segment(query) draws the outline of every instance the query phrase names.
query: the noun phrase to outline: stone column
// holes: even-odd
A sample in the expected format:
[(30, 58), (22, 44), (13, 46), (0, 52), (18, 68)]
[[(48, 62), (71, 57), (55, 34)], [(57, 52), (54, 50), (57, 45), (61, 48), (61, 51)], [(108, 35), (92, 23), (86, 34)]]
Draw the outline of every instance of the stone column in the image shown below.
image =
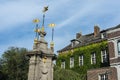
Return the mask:
[(27, 57), (28, 55), (30, 59), (29, 62), (29, 69), (28, 76), (28, 80), (53, 80), (53, 62), (52, 62), (54, 55), (53, 50), (48, 48), (48, 44), (47, 43), (44, 39), (44, 37), (46, 34), (45, 32), (41, 32), (39, 33), (41, 38), (39, 39), (41, 40), (38, 40), (37, 44), (35, 44), (32, 51), (28, 52)]

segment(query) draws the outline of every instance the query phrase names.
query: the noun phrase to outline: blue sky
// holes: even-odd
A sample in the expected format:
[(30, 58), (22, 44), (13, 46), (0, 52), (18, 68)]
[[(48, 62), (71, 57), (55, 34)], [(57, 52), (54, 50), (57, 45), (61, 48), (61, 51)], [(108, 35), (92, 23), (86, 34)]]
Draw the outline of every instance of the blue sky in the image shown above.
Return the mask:
[(46, 42), (47, 40), (49, 44), (51, 40), (51, 30), (48, 26), (49, 23), (56, 23), (54, 40), (55, 44), (55, 52), (60, 49), (64, 47), (68, 44), (69, 44), (71, 39), (75, 38), (75, 34), (78, 32), (82, 32), (83, 36), (85, 34), (92, 33), (95, 24), (100, 25), (98, 26), (102, 29), (101, 30), (118, 25), (119, 23), (120, 25), (120, 0), (0, 0), (0, 56), (5, 50), (9, 49), (7, 48), (13, 46), (18, 47), (22, 47), (32, 50), (33, 42), (35, 35), (34, 30), (35, 24), (33, 24), (32, 20), (36, 18), (39, 18), (41, 21), (39, 24), (41, 27), (42, 19), (42, 11), (43, 7), (49, 5), (49, 9), (47, 13), (46, 12), (45, 25), (47, 34), (46, 38)]

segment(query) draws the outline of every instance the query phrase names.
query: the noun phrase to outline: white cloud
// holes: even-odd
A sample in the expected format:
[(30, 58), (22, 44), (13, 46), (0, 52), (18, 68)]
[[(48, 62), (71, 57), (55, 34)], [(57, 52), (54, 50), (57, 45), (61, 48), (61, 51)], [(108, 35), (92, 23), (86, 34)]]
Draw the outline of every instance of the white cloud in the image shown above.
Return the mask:
[[(69, 15), (69, 17), (65, 19), (60, 22), (59, 23), (57, 26), (58, 29), (64, 27), (69, 24), (71, 24), (71, 26), (74, 22), (79, 20), (79, 21), (85, 18), (89, 15), (90, 17), (91, 15), (94, 16), (90, 19), (86, 21), (95, 21), (97, 19), (98, 20), (100, 19), (94, 17), (99, 17), (104, 16), (105, 18), (105, 14), (107, 16), (108, 15), (109, 16), (110, 15), (114, 17), (115, 16), (119, 17), (120, 15), (119, 16), (120, 11), (117, 7), (119, 6), (116, 6), (114, 2), (113, 6), (109, 6), (112, 4), (112, 1), (108, 2), (103, 0), (96, 1), (92, 0), (93, 1), (89, 1), (85, 3), (86, 4), (81, 7), (83, 8), (80, 8), (80, 5), (78, 6), (77, 7), (74, 11), (75, 11), (75, 13), (71, 15)], [(95, 22), (94, 24), (96, 24)], [(115, 8), (117, 9), (114, 9)], [(115, 12), (116, 11), (118, 12)], [(119, 15), (116, 15), (117, 14)]]
[[(63, 32), (62, 29), (63, 31), (62, 27), (64, 27), (68, 25), (68, 24), (72, 25), (70, 27), (79, 26), (75, 24), (72, 24), (76, 21), (84, 20), (83, 19), (87, 16), (92, 15), (91, 19), (90, 20), (84, 19), (86, 20), (87, 20), (85, 26), (86, 28), (86, 25), (94, 25), (90, 23), (93, 22), (94, 22), (99, 19), (97, 18), (92, 18), (95, 17), (102, 16), (106, 14), (111, 14), (114, 18), (114, 19), (109, 21), (106, 23), (101, 23), (106, 25), (111, 24), (108, 26), (112, 25), (116, 25), (118, 24), (120, 19), (120, 14), (116, 15), (114, 14), (120, 13), (120, 9), (117, 13), (117, 7), (119, 7), (119, 2), (112, 1), (98, 0), (82, 0), (84, 1), (78, 0), (74, 0), (76, 1), (70, 0), (49, 0), (11, 0), (4, 0), (4, 2), (0, 3), (0, 32), (7, 29), (9, 30), (11, 28), (17, 27), (22, 24), (28, 24), (29, 22), (32, 23), (32, 19), (38, 17), (42, 16), (41, 9), (42, 11), (43, 6), (48, 5), (49, 5), (49, 10), (47, 16), (47, 17), (51, 17), (48, 19), (52, 19), (54, 18), (56, 24), (56, 28), (58, 32), (60, 33), (60, 30), (57, 29), (60, 29), (61, 27), (61, 33)], [(0, 45), (0, 47), (2, 51), (5, 49), (6, 49), (11, 46), (25, 47), (31, 49), (32, 49), (33, 41), (32, 43), (33, 39), (25, 36), (30, 34), (24, 34), (25, 37), (14, 40), (10, 43), (4, 45)], [(62, 48), (69, 44), (70, 38), (71, 40), (73, 36), (71, 34), (67, 34), (67, 36), (64, 32), (62, 35), (62, 37), (58, 35), (54, 40), (55, 40), (55, 50), (61, 49)], [(50, 41), (51, 39), (49, 38), (46, 40)], [(114, 5), (111, 3), (114, 2)], [(19, 34), (21, 33), (17, 33), (15, 34)], [(67, 32), (71, 33), (68, 31), (67, 31)], [(83, 22), (85, 21), (80, 21)], [(9, 34), (10, 35), (13, 33)], [(82, 24), (81, 22), (80, 24)], [(96, 24), (95, 22), (94, 24)], [(90, 28), (89, 30), (91, 30)], [(118, 4), (115, 4), (116, 3)], [(111, 5), (113, 6), (110, 6)], [(87, 22), (88, 21), (90, 22)]]
[(40, 13), (41, 15), (42, 10), (42, 6), (40, 6), (41, 4), (41, 2), (39, 6), (38, 3), (34, 1), (27, 0), (27, 1), (22, 0), (18, 1), (14, 0), (12, 1), (5, 2), (2, 4), (0, 4), (0, 20), (1, 24), (0, 31), (11, 28), (15, 26), (29, 22), (32, 22), (33, 18), (36, 18)]

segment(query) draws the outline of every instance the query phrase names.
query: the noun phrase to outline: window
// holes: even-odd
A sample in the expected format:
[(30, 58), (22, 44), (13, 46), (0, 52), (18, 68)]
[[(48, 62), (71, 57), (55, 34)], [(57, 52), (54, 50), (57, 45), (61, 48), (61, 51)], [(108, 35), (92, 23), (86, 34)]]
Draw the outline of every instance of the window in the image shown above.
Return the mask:
[(108, 80), (108, 75), (106, 74), (100, 74), (99, 76), (99, 80)]
[(119, 39), (117, 44), (118, 48), (118, 55), (120, 55), (120, 41)]
[(74, 57), (70, 57), (70, 68), (73, 68), (74, 66)]
[(97, 54), (93, 53), (91, 55), (91, 64), (96, 64), (96, 55)]
[(83, 55), (80, 55), (79, 58), (79, 66), (82, 66), (83, 64)]
[(108, 58), (107, 55), (106, 50), (102, 50), (101, 53), (101, 62), (103, 63), (108, 62)]
[(75, 41), (71, 41), (73, 42), (71, 44), (73, 48), (75, 45)]
[(61, 68), (65, 69), (65, 61), (62, 61), (61, 64)]
[(102, 39), (106, 37), (106, 34), (105, 33), (101, 33), (101, 37)]

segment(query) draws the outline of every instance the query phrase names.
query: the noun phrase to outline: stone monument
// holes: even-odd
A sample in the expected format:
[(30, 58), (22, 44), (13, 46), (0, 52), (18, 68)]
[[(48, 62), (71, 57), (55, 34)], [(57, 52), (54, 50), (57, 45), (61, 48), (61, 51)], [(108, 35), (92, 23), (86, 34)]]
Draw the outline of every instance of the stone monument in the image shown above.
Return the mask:
[[(53, 80), (53, 65), (54, 67), (53, 63), (53, 59), (55, 55), (53, 51), (53, 46), (54, 44), (52, 43), (50, 48), (48, 48), (48, 44), (45, 40), (44, 38), (46, 34), (45, 30), (44, 29), (44, 22), (45, 14), (43, 14), (43, 21), (42, 26), (40, 29), (38, 25), (39, 19), (35, 19), (34, 21), (36, 24), (35, 33), (36, 31), (36, 36), (34, 40), (33, 50), (28, 52), (27, 55), (29, 58), (29, 69), (28, 76), (28, 80)], [(44, 11), (45, 13), (48, 9), (48, 7), (44, 7)]]

